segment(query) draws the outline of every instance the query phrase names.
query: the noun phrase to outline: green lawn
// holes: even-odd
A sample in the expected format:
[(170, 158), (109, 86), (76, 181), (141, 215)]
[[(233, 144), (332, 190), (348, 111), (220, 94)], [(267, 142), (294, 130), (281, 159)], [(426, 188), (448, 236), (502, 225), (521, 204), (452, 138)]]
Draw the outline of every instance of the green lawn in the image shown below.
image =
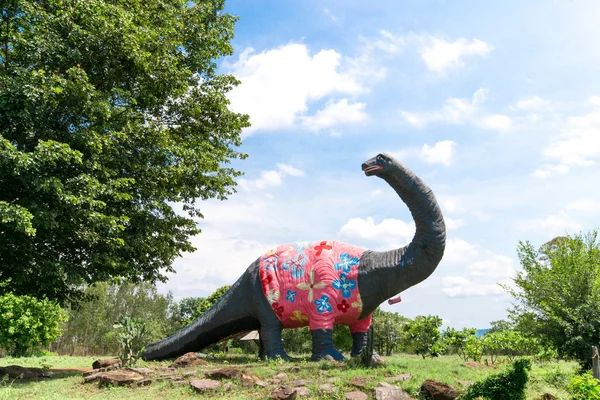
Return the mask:
[[(483, 365), (466, 365), (456, 356), (447, 356), (425, 360), (418, 356), (401, 355), (386, 358), (386, 365), (372, 369), (355, 368), (350, 364), (323, 362), (314, 363), (302, 358), (295, 362), (277, 362), (261, 363), (254, 357), (232, 356), (222, 360), (211, 361), (210, 365), (198, 369), (198, 377), (203, 377), (203, 372), (229, 365), (238, 367), (265, 380), (282, 371), (287, 372), (289, 376), (281, 384), (290, 383), (295, 380), (304, 379), (314, 399), (333, 398), (343, 398), (343, 393), (360, 389), (353, 386), (349, 381), (352, 376), (368, 376), (369, 380), (362, 390), (372, 396), (372, 389), (387, 378), (403, 373), (411, 373), (414, 378), (405, 382), (394, 383), (414, 394), (425, 379), (432, 378), (446, 383), (460, 390), (462, 387), (461, 382), (472, 382), (495, 372), (496, 368)], [(129, 388), (99, 388), (96, 383), (84, 384), (80, 372), (70, 376), (45, 379), (41, 381), (21, 383), (5, 379), (0, 382), (0, 399), (160, 399), (177, 399), (198, 398), (200, 395), (192, 391), (188, 385), (175, 384), (168, 381), (155, 381), (150, 386)], [(578, 367), (575, 363), (567, 362), (534, 364), (528, 389), (528, 399), (535, 399), (545, 393), (550, 393), (561, 399), (571, 398), (563, 388)], [(95, 357), (56, 357), (47, 356), (27, 358), (0, 358), (0, 366), (13, 365), (48, 368), (90, 368)], [(276, 386), (246, 388), (238, 381), (232, 380), (233, 385), (231, 390), (227, 391), (220, 389), (212, 396), (224, 399), (268, 399), (270, 391)], [(337, 392), (329, 397), (319, 394), (318, 386), (323, 383), (331, 383), (336, 386)], [(139, 361), (137, 366), (165, 365), (169, 363), (148, 363)], [(301, 367), (299, 372), (290, 373), (288, 368), (294, 365)]]

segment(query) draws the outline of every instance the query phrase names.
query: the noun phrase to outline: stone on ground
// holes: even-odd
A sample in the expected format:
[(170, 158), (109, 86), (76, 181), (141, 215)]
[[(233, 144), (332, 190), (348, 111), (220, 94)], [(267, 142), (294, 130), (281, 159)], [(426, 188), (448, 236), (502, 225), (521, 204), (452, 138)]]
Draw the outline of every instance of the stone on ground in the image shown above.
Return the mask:
[(409, 394), (401, 388), (390, 384), (385, 382), (382, 382), (374, 389), (375, 393), (375, 400), (410, 400), (411, 398)]
[(297, 396), (297, 390), (294, 388), (292, 388), (284, 386), (280, 386), (272, 391), (271, 394), (271, 399), (278, 400), (292, 400), (296, 398)]
[(137, 373), (131, 371), (121, 370), (111, 371), (101, 373), (100, 380), (100, 384), (102, 385), (125, 386), (133, 384), (143, 380), (144, 378), (143, 376)]
[(412, 374), (408, 373), (404, 374), (400, 374), (396, 376), (387, 378), (388, 379), (394, 381), (398, 381), (402, 382), (403, 381), (407, 381), (411, 379), (412, 378)]
[(461, 394), (448, 385), (444, 383), (436, 381), (432, 379), (426, 379), (421, 386), (420, 390), (421, 394), (428, 398), (435, 400), (454, 400)]
[(170, 368), (180, 368), (193, 367), (201, 365), (207, 365), (208, 363), (207, 361), (202, 359), (198, 357), (196, 353), (192, 352), (189, 352), (177, 358), (170, 366)]
[(241, 371), (233, 367), (229, 367), (207, 372), (205, 373), (205, 377), (213, 379), (230, 379), (237, 378), (241, 377), (242, 373)]
[(208, 379), (192, 379), (190, 382), (190, 386), (195, 390), (200, 393), (217, 389), (220, 385), (220, 382), (216, 380)]
[(349, 392), (345, 393), (345, 399), (348, 400), (364, 400), (368, 399), (368, 395), (360, 391), (351, 391), (353, 392)]
[(92, 367), (94, 369), (99, 369), (103, 368), (112, 367), (116, 368), (120, 366), (121, 365), (121, 361), (117, 358), (115, 359), (114, 359), (97, 360), (93, 362)]

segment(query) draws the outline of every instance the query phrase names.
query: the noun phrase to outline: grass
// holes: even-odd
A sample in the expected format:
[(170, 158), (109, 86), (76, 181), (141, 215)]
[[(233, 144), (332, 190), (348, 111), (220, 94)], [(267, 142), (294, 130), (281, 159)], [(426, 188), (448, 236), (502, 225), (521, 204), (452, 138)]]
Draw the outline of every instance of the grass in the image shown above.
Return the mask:
[[(204, 372), (227, 366), (236, 366), (264, 380), (271, 378), (282, 370), (289, 375), (281, 384), (290, 383), (299, 379), (304, 379), (314, 399), (334, 399), (343, 398), (343, 393), (355, 390), (361, 390), (373, 397), (373, 389), (379, 382), (386, 381), (400, 386), (415, 397), (422, 382), (429, 378), (444, 382), (461, 391), (461, 382), (471, 382), (485, 377), (501, 368), (474, 364), (467, 366), (457, 356), (446, 356), (425, 360), (418, 356), (406, 355), (397, 355), (385, 358), (385, 365), (370, 369), (359, 368), (351, 363), (311, 362), (305, 357), (301, 357), (294, 362), (273, 361), (261, 362), (255, 357), (230, 355), (225, 358), (210, 360), (210, 365), (198, 369), (198, 377), (203, 377)], [(0, 399), (129, 399), (133, 398), (154, 399), (196, 399), (200, 396), (188, 386), (165, 381), (156, 381), (146, 387), (118, 388), (99, 388), (96, 383), (84, 384), (80, 372), (64, 377), (50, 378), (35, 382), (24, 382), (0, 380)], [(571, 398), (564, 388), (578, 366), (574, 363), (561, 361), (534, 365), (528, 390), (528, 399), (535, 399), (545, 393), (551, 393), (559, 399)], [(92, 362), (98, 357), (83, 357), (45, 356), (26, 358), (0, 358), (0, 366), (13, 365), (47, 368), (91, 368)], [(242, 386), (238, 380), (232, 380), (232, 390), (219, 389), (212, 397), (224, 399), (266, 399), (275, 385), (270, 385), (266, 388)], [(364, 389), (354, 387), (349, 381), (354, 376), (370, 377)], [(336, 387), (337, 392), (328, 396), (319, 393), (319, 384), (330, 383)], [(402, 373), (411, 373), (413, 378), (404, 382), (392, 382), (386, 378)], [(157, 363), (140, 361), (136, 366), (166, 365), (166, 362)], [(301, 367), (298, 372), (290, 373), (289, 368), (294, 365)]]

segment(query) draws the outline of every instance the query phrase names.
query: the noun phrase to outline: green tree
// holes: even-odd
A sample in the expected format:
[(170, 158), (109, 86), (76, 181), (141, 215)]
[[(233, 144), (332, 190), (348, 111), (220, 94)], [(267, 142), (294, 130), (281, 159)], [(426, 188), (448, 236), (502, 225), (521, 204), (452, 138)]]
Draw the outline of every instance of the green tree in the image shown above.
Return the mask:
[(201, 297), (187, 297), (180, 300), (175, 306), (173, 313), (176, 314), (176, 317), (179, 321), (181, 327), (185, 327), (195, 320), (199, 314), (197, 311), (200, 305), (205, 299)]
[(119, 347), (116, 333), (112, 326), (114, 322), (119, 320), (121, 316), (143, 320), (145, 325), (144, 339), (147, 343), (155, 341), (171, 335), (181, 328), (179, 316), (173, 313), (177, 307), (170, 294), (165, 295), (158, 293), (156, 287), (150, 283), (135, 284), (128, 282), (110, 284), (105, 282), (99, 282), (86, 288), (82, 300), (66, 309), (70, 320), (61, 326), (63, 335), (51, 345), (52, 350), (62, 354), (80, 355), (91, 354), (105, 355), (118, 353)]
[[(189, 238), (200, 231), (193, 217), (203, 217), (195, 201), (213, 198), (224, 199), (234, 191), (235, 179), (240, 173), (226, 164), (247, 155), (238, 152), (241, 129), (249, 125), (247, 116), (230, 112), (226, 93), (239, 82), (232, 76), (217, 73), (216, 59), (234, 53), (230, 43), (236, 18), (223, 11), (224, 0), (192, 2), (185, 0), (108, 1), (98, 0), (3, 1), (0, 35), (0, 219), (0, 280), (11, 284), (0, 291), (43, 296), (64, 302), (83, 285), (119, 277), (131, 280), (164, 281), (174, 259), (184, 252), (194, 251)], [(174, 203), (184, 211), (175, 212)]]
[[(591, 365), (590, 347), (600, 343), (600, 247), (597, 230), (589, 233), (556, 238), (542, 246), (537, 250), (528, 242), (519, 242), (518, 253), (523, 270), (517, 274), (514, 280), (516, 288), (505, 288), (518, 301), (512, 313), (517, 321), (533, 330), (532, 334), (540, 338), (544, 345), (548, 344), (557, 349), (559, 355), (576, 358), (584, 368)], [(532, 319), (536, 324), (531, 324)]]
[(403, 328), (408, 332), (409, 338), (416, 353), (421, 355), (424, 359), (428, 356), (435, 357), (439, 356), (444, 349), (444, 345), (439, 330), (442, 324), (442, 319), (437, 316), (418, 316)]
[(26, 355), (39, 346), (46, 346), (60, 335), (59, 323), (66, 320), (66, 315), (58, 304), (46, 299), (40, 300), (31, 296), (19, 296), (10, 293), (0, 296), (0, 346), (13, 356), (22, 356)]
[(192, 316), (192, 321), (209, 310), (212, 306), (218, 302), (229, 289), (231, 285), (226, 285), (216, 289), (212, 294), (205, 298), (200, 301), (199, 305), (196, 310), (196, 314)]
[(404, 327), (409, 323), (410, 319), (402, 316), (395, 312), (387, 312), (377, 308), (373, 313), (373, 320), (374, 346), (377, 352), (384, 355), (389, 356), (400, 347), (405, 350), (409, 343), (408, 333)]
[(445, 343), (446, 350), (453, 354), (458, 354), (464, 361), (468, 361), (468, 356), (467, 358), (466, 351), (467, 339), (470, 337), (476, 337), (476, 328), (465, 328), (459, 331), (453, 328), (448, 328), (443, 332), (442, 337)]

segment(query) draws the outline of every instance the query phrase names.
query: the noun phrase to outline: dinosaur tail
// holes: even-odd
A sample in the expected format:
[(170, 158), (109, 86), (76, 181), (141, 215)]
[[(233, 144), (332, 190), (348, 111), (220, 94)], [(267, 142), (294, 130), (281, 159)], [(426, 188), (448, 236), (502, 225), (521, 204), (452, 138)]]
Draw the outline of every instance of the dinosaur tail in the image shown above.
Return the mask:
[(193, 322), (172, 336), (146, 346), (142, 356), (146, 360), (160, 360), (178, 357), (188, 352), (195, 352), (237, 334), (261, 328), (259, 322), (248, 310), (246, 297), (248, 292), (242, 288), (249, 282), (245, 278), (246, 272), (223, 296), (217, 303)]

